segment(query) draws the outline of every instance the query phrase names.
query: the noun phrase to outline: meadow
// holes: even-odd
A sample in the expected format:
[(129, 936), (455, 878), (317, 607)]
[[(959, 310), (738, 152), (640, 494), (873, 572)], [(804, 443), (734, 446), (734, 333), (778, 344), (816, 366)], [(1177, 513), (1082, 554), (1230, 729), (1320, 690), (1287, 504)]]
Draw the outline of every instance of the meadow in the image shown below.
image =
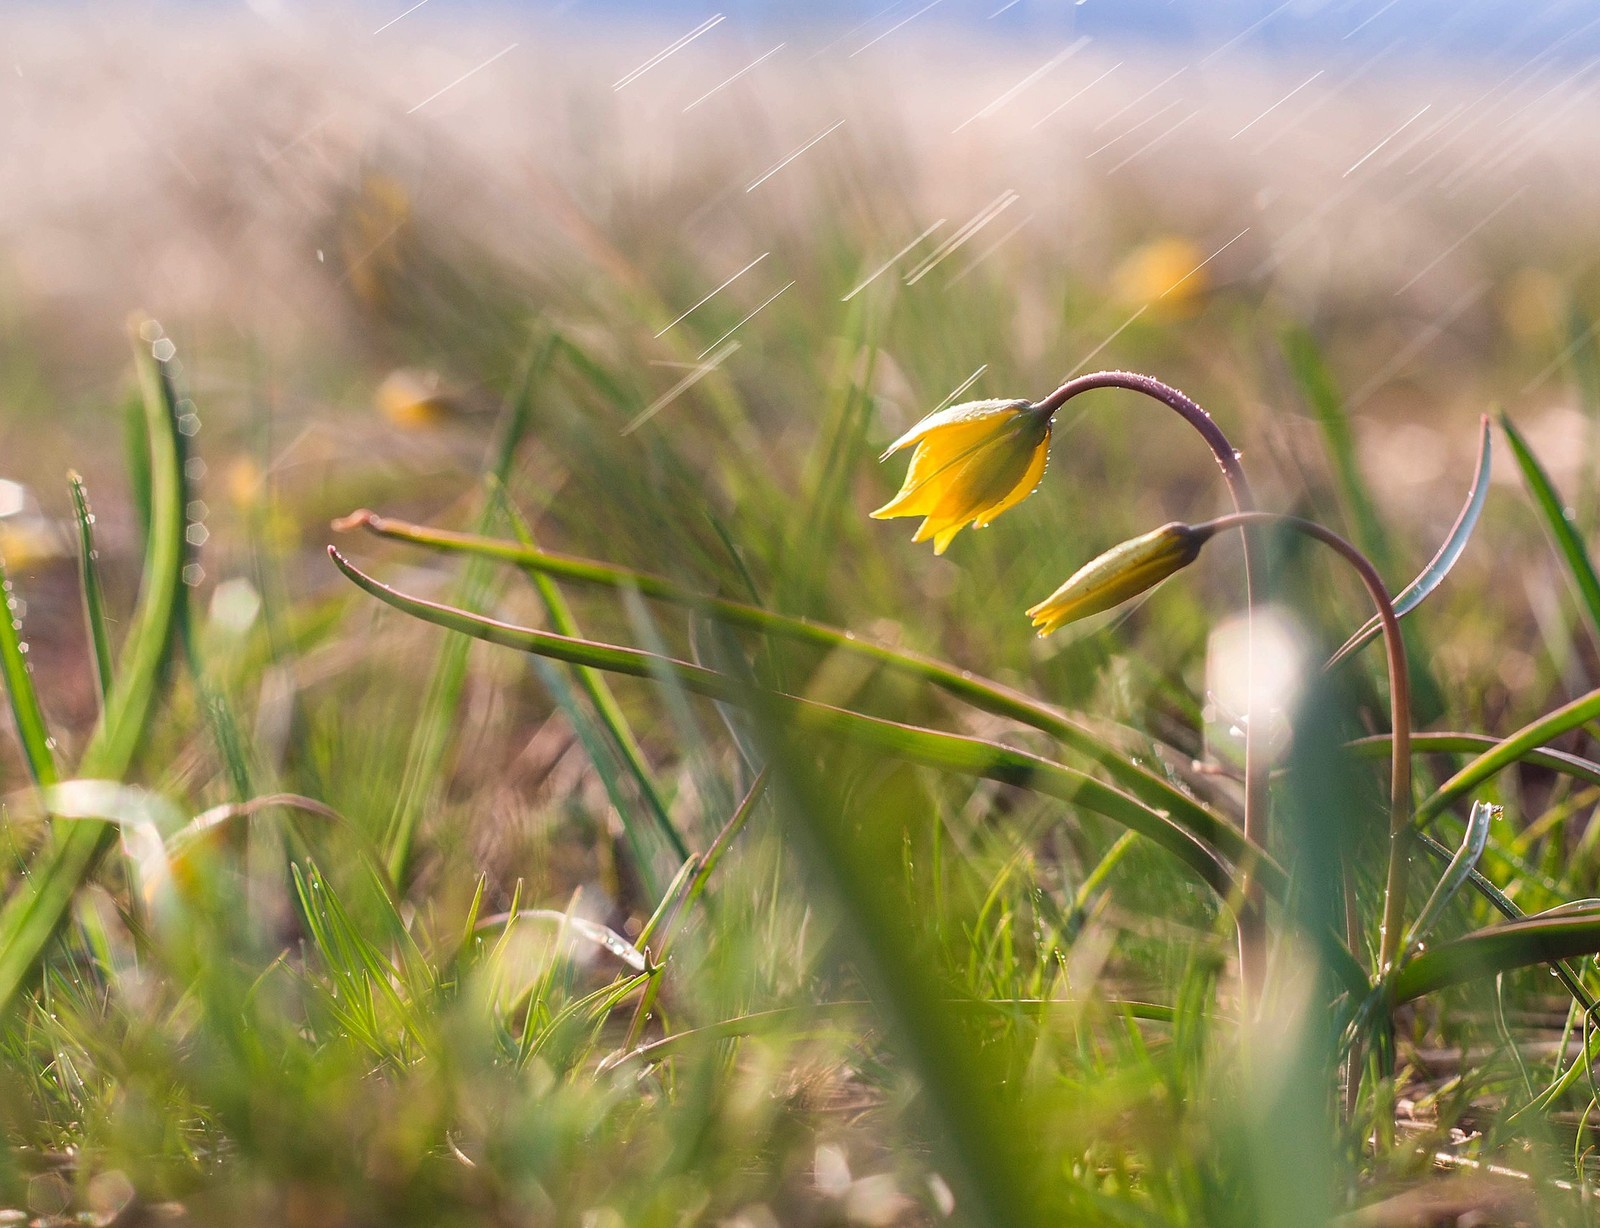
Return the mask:
[[(0, 542), (14, 626), (0, 629), (0, 812), (9, 849), (0, 931), (0, 1214), (20, 1223), (725, 1225), (1590, 1223), (1600, 940), (1600, 583), (1593, 558), (1600, 438), (1595, 143), (1572, 66), (1188, 58), (1149, 47), (984, 45), (913, 28), (773, 43), (730, 23), (653, 62), (680, 30), (566, 30), (201, 16), (162, 26), (130, 9), (116, 16), (2, 18), (14, 62), (0, 146)], [(1018, 406), (1099, 371), (1139, 371), (1203, 405), (1227, 443), (1196, 435), (1177, 396), (1118, 376), (1055, 406), (1039, 489), (937, 554), (908, 521), (870, 518), (900, 490), (910, 452), (882, 453), (927, 415), (976, 399)], [(1158, 574), (1108, 562), (1114, 606), (1039, 637), (1025, 613), (1091, 560), (1168, 522), (1209, 523), (1240, 504), (1273, 513)], [(1405, 629), (1383, 649), (1354, 560), (1369, 560)], [(1025, 480), (1010, 454), (963, 524)]]

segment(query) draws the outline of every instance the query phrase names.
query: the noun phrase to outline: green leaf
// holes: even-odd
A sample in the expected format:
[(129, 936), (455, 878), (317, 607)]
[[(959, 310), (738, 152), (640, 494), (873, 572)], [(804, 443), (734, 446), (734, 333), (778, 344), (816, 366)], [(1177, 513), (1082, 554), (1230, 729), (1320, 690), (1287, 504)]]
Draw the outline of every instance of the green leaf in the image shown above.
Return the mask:
[(1221, 822), (1213, 812), (1156, 773), (1139, 766), (1098, 735), (1030, 696), (949, 664), (906, 651), (887, 648), (823, 624), (778, 614), (743, 603), (693, 592), (659, 576), (490, 538), (436, 529), (387, 518), (363, 508), (335, 522), (335, 530), (361, 528), (380, 536), (443, 551), (478, 555), (567, 580), (619, 590), (631, 590), (649, 598), (690, 608), (724, 623), (871, 660), (877, 664), (927, 681), (952, 696), (981, 710), (1033, 727), (1103, 768), (1112, 779), (1150, 805), (1167, 811), (1191, 825)]
[(69, 472), (68, 477), (78, 541), (78, 561), (87, 635), (92, 649), (95, 674), (103, 712), (114, 678), (111, 647), (106, 621), (103, 591), (100, 579), (94, 532), (94, 517), (89, 505), (83, 481), (76, 472)]
[[(1212, 815), (1190, 828), (1173, 815), (1163, 814), (1093, 778), (1040, 757), (976, 738), (927, 730), (779, 694), (773, 698), (799, 728), (839, 737), (927, 766), (988, 778), (1036, 791), (1092, 810), (1146, 835), (1174, 853), (1220, 892), (1232, 891), (1235, 881), (1225, 862), (1252, 861), (1258, 879), (1270, 891), (1280, 894), (1287, 884), (1282, 868), (1229, 824)], [(329, 555), (344, 574), (368, 593), (415, 617), (491, 643), (627, 675), (651, 679), (669, 671), (689, 691), (726, 702), (740, 703), (747, 689), (721, 674), (689, 663), (620, 646), (564, 636), (496, 621), (397, 592), (360, 571), (330, 546)]]
[[(1414, 755), (1428, 753), (1483, 753), (1501, 746), (1501, 740), (1488, 735), (1451, 731), (1412, 733), (1411, 748)], [(1514, 760), (1559, 772), (1590, 784), (1600, 785), (1600, 763), (1566, 752), (1537, 747), (1530, 747), (1521, 751)], [(1354, 752), (1365, 757), (1388, 757), (1393, 735), (1379, 734), (1351, 741), (1348, 745)]]
[(1402, 942), (1401, 951), (1407, 951), (1426, 938), (1454, 895), (1470, 877), (1484, 851), (1492, 822), (1503, 814), (1503, 808), (1483, 802), (1474, 803), (1461, 846), (1450, 861)]
[(1534, 503), (1578, 593), (1581, 608), (1596, 642), (1600, 644), (1600, 581), (1581, 536), (1572, 522), (1569, 511), (1549, 477), (1509, 418), (1502, 413), (1500, 421)]
[[(1481, 513), (1489, 490), (1491, 471), (1491, 436), (1489, 419), (1485, 415), (1481, 421), (1481, 438), (1478, 459), (1466, 502), (1441, 547), (1425, 568), (1394, 599), (1395, 614), (1402, 618), (1415, 609), (1442, 583), (1464, 551)], [(1345, 642), (1327, 663), (1332, 666), (1378, 637), (1381, 632), (1380, 619), (1373, 617)]]
[(1492, 926), (1432, 947), (1403, 965), (1396, 974), (1391, 986), (1395, 1003), (1403, 1003), (1456, 984), (1526, 966), (1600, 953), (1600, 910), (1574, 914), (1540, 915)]
[(1600, 716), (1600, 689), (1588, 693), (1532, 722), (1470, 761), (1440, 786), (1418, 809), (1415, 824), (1422, 827), (1453, 803), (1499, 772), (1565, 732)]

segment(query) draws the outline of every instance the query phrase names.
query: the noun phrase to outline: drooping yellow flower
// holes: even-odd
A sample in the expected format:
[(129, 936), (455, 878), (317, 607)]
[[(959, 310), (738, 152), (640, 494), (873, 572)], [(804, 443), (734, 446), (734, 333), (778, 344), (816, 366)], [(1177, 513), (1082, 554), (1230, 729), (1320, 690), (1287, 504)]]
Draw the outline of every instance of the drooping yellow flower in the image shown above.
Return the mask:
[(1025, 400), (987, 400), (959, 404), (926, 417), (891, 445), (880, 460), (911, 445), (916, 445), (902, 488), (893, 500), (870, 514), (876, 519), (921, 515), (924, 519), (913, 538), (917, 542), (933, 538), (935, 553), (942, 554), (959, 531), (968, 524), (982, 528), (1027, 496), (1039, 483), (1045, 471), (1050, 437), (1050, 416)]
[(1111, 548), (1082, 567), (1045, 600), (1026, 611), (1042, 638), (1068, 623), (1109, 609), (1150, 589), (1194, 561), (1211, 534), (1181, 523), (1173, 522)]

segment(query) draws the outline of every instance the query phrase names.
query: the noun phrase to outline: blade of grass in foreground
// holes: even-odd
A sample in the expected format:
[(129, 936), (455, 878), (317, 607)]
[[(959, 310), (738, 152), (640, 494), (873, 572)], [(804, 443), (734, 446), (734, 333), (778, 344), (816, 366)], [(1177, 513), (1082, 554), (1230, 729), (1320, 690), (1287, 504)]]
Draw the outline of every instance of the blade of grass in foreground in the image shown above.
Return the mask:
[(0, 554), (0, 675), (3, 679), (15, 727), (29, 773), (35, 783), (42, 786), (53, 784), (57, 778), (53, 747), (32, 675), (21, 623), (16, 611), (17, 600), (5, 568), (4, 557)]
[(1581, 607), (1591, 632), (1600, 644), (1600, 581), (1581, 536), (1569, 517), (1568, 510), (1548, 475), (1508, 416), (1501, 413), (1500, 423), (1546, 530), (1563, 561), (1579, 597)]
[(68, 476), (78, 540), (78, 561), (87, 635), (92, 649), (96, 680), (103, 712), (114, 678), (111, 647), (106, 622), (103, 592), (99, 577), (98, 558), (94, 534), (94, 517), (89, 505), (83, 481), (76, 472), (69, 472)]
[[(100, 722), (81, 760), (78, 776), (119, 780), (131, 765), (148, 726), (183, 590), (184, 524), (183, 478), (176, 439), (176, 400), (164, 363), (152, 357), (150, 343), (140, 340), (140, 319), (133, 321), (135, 357), (143, 399), (151, 486), (151, 516), (140, 594), (116, 679)], [(27, 983), (69, 911), (75, 893), (116, 833), (115, 827), (102, 823), (75, 822), (55, 826), (55, 840), (35, 861), (26, 880), (0, 910), (0, 1013), (9, 1008)]]
[(794, 715), (773, 693), (740, 686), (734, 700), (750, 712), (764, 760), (771, 765), (771, 793), (785, 831), (839, 922), (831, 945), (859, 974), (920, 1088), (918, 1124), (929, 1144), (943, 1154), (944, 1169), (967, 1217), (995, 1228), (1019, 1228), (1051, 1222), (1042, 1205), (1041, 1171), (1050, 1161), (1029, 1109), (1037, 1111), (1037, 1101), (1006, 1087), (1005, 1058), (999, 1045), (983, 1045), (942, 1002), (949, 995), (929, 950), (927, 932), (942, 919), (925, 915), (871, 852), (864, 851), (846, 802), (801, 753), (789, 730)]
[[(1237, 829), (1212, 815), (1195, 830), (1096, 779), (1034, 755), (980, 739), (915, 727), (786, 696), (773, 697), (799, 727), (869, 745), (912, 762), (1009, 783), (1080, 805), (1141, 832), (1179, 856), (1208, 882), (1225, 893), (1233, 888), (1233, 878), (1223, 861), (1256, 860), (1259, 875), (1270, 891), (1281, 892), (1287, 883), (1283, 870), (1260, 850), (1247, 843)], [(361, 572), (330, 546), (329, 555), (344, 574), (368, 593), (413, 616), (485, 641), (622, 674), (650, 678), (669, 670), (686, 689), (717, 700), (738, 703), (746, 690), (725, 676), (695, 665), (615, 645), (577, 639), (503, 623), (397, 592)]]
[(922, 679), (978, 709), (1012, 719), (1047, 734), (1071, 750), (1100, 765), (1121, 786), (1156, 808), (1166, 810), (1190, 825), (1222, 822), (1214, 813), (1161, 776), (1129, 760), (1104, 739), (1029, 696), (952, 665), (912, 653), (883, 647), (826, 625), (778, 614), (755, 606), (690, 591), (659, 576), (479, 536), (436, 529), (382, 517), (363, 508), (333, 523), (336, 531), (361, 528), (380, 536), (439, 550), (482, 556), (572, 581), (615, 589), (631, 589), (645, 596), (700, 611), (730, 625), (784, 637), (830, 651), (847, 652)]

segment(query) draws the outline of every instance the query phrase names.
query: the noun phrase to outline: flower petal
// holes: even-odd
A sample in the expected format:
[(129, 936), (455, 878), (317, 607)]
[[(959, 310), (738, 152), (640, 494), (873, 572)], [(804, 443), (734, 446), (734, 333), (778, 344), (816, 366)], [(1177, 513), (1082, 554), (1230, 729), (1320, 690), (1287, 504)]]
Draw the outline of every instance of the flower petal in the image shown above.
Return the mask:
[(962, 403), (931, 414), (923, 418), (889, 446), (879, 458), (881, 460), (935, 432), (941, 432), (948, 428), (1008, 416), (1031, 407), (1032, 403), (1026, 400), (1006, 399), (994, 399)]

